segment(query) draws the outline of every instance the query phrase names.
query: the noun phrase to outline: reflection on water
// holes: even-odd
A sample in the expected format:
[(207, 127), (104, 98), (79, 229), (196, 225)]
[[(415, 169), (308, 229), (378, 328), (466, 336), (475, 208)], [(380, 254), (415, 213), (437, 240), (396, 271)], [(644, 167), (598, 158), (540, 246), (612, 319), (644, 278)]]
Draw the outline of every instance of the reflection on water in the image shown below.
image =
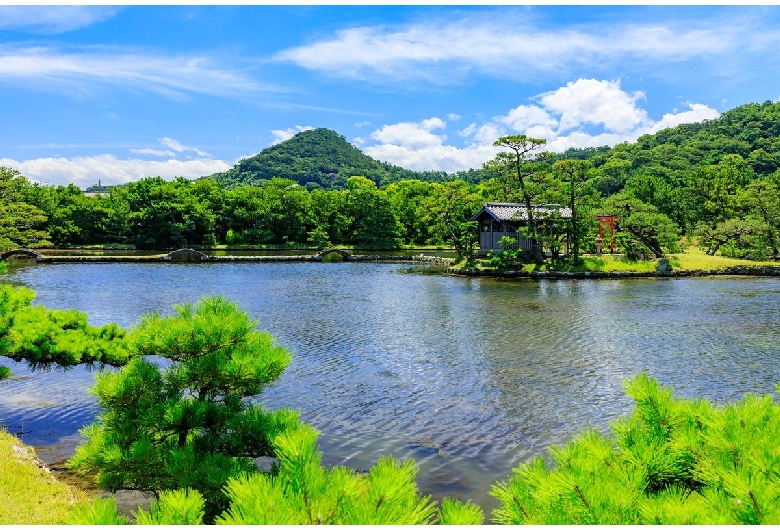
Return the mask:
[[(473, 499), (489, 509), (496, 505), (488, 495), (489, 485), (507, 477), (512, 467), (586, 427), (606, 428), (608, 423), (631, 408), (620, 381), (644, 369), (683, 396), (703, 395), (719, 402), (738, 399), (746, 392), (768, 393), (780, 380), (777, 347), (780, 342), (780, 280), (746, 278), (519, 281), (450, 277), (434, 274), (424, 265), (345, 263), (197, 264), (91, 264), (45, 265), (16, 270), (4, 278), (37, 290), (37, 303), (60, 308), (73, 307), (88, 313), (93, 325), (114, 321), (130, 327), (144, 311), (168, 312), (172, 303), (190, 302), (205, 294), (222, 294), (237, 301), (294, 352), (294, 360), (282, 379), (258, 398), (270, 407), (288, 406), (301, 409), (303, 419), (319, 429), (326, 463), (368, 469), (383, 453), (416, 460), (421, 468), (417, 481), (424, 492)], [(94, 401), (86, 392), (93, 376), (82, 368), (33, 374), (5, 359), (17, 377), (0, 385), (0, 418), (12, 427), (19, 424), (28, 443), (59, 448), (41, 455), (49, 461), (67, 456), (77, 439), (76, 430), (96, 416)]]

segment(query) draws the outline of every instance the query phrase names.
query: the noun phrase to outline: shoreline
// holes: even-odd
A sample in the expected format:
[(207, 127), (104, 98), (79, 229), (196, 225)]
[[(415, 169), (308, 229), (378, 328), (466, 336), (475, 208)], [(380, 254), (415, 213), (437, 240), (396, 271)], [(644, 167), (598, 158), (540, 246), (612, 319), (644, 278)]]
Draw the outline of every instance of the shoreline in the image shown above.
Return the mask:
[(0, 260), (11, 258), (19, 264), (90, 263), (183, 263), (311, 262), (315, 263), (336, 262), (357, 262), (422, 263), (446, 266), (443, 274), (454, 276), (512, 279), (614, 279), (639, 278), (673, 278), (725, 276), (780, 277), (780, 265), (758, 265), (742, 264), (706, 269), (667, 269), (647, 271), (534, 271), (452, 267), (453, 258), (426, 255), (422, 253), (414, 255), (353, 254), (346, 250), (333, 248), (307, 255), (221, 256), (208, 255), (198, 250), (183, 248), (174, 251), (154, 255), (134, 256), (51, 255), (28, 249), (17, 249), (0, 254)]
[(507, 270), (503, 271), (480, 269), (461, 269), (448, 267), (444, 274), (460, 276), (517, 279), (615, 279), (638, 278), (674, 278), (720, 276), (780, 277), (780, 266), (762, 266), (739, 265), (722, 268), (694, 270), (681, 269), (662, 272), (654, 271), (535, 271)]
[(197, 250), (187, 248), (154, 255), (136, 256), (125, 256), (61, 255), (51, 255), (28, 249), (17, 249), (0, 254), (0, 261), (13, 259), (15, 263), (32, 264), (65, 263), (158, 263), (183, 262), (187, 263), (218, 262), (356, 262), (362, 261), (371, 262), (415, 262), (450, 265), (454, 259), (421, 254), (417, 255), (400, 255), (354, 254), (342, 249), (329, 249), (313, 254), (300, 255), (228, 256), (219, 256), (209, 255)]

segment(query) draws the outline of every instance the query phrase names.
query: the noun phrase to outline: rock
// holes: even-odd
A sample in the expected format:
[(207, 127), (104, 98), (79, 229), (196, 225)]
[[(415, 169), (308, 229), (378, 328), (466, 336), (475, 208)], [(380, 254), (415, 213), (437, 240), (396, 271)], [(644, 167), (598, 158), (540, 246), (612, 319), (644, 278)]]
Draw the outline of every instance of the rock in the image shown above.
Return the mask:
[(663, 258), (659, 260), (656, 266), (656, 272), (659, 274), (667, 274), (672, 272), (672, 268), (667, 258)]

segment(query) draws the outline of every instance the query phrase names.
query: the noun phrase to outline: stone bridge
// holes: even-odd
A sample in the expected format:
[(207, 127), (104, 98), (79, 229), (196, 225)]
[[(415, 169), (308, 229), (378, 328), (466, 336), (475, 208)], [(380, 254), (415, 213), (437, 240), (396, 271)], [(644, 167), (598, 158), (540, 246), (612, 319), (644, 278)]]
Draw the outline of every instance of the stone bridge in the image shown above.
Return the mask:
[(28, 249), (14, 249), (1, 253), (0, 254), (0, 261), (6, 261), (9, 263), (15, 262), (20, 263), (28, 263), (32, 261), (36, 262), (36, 263), (40, 261), (42, 257), (39, 253)]
[(325, 256), (331, 254), (337, 254), (345, 261), (352, 259), (352, 255), (346, 251), (341, 249), (331, 248), (329, 249), (323, 250), (312, 256), (312, 259), (316, 261), (322, 261)]
[(210, 256), (195, 250), (187, 248), (182, 248), (169, 253), (163, 257), (163, 261), (186, 262), (206, 261), (210, 260)]

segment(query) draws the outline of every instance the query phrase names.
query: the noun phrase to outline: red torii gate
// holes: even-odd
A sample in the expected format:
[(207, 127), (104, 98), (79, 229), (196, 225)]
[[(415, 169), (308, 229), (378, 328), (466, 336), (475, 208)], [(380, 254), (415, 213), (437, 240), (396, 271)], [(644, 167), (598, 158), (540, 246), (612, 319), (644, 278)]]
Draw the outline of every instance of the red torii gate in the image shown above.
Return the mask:
[(614, 253), (614, 245), (615, 225), (616, 215), (598, 215), (597, 217), (600, 223), (599, 229), (599, 233), (596, 244), (597, 248), (597, 252), (600, 256), (602, 247), (604, 226), (610, 226), (610, 253)]

